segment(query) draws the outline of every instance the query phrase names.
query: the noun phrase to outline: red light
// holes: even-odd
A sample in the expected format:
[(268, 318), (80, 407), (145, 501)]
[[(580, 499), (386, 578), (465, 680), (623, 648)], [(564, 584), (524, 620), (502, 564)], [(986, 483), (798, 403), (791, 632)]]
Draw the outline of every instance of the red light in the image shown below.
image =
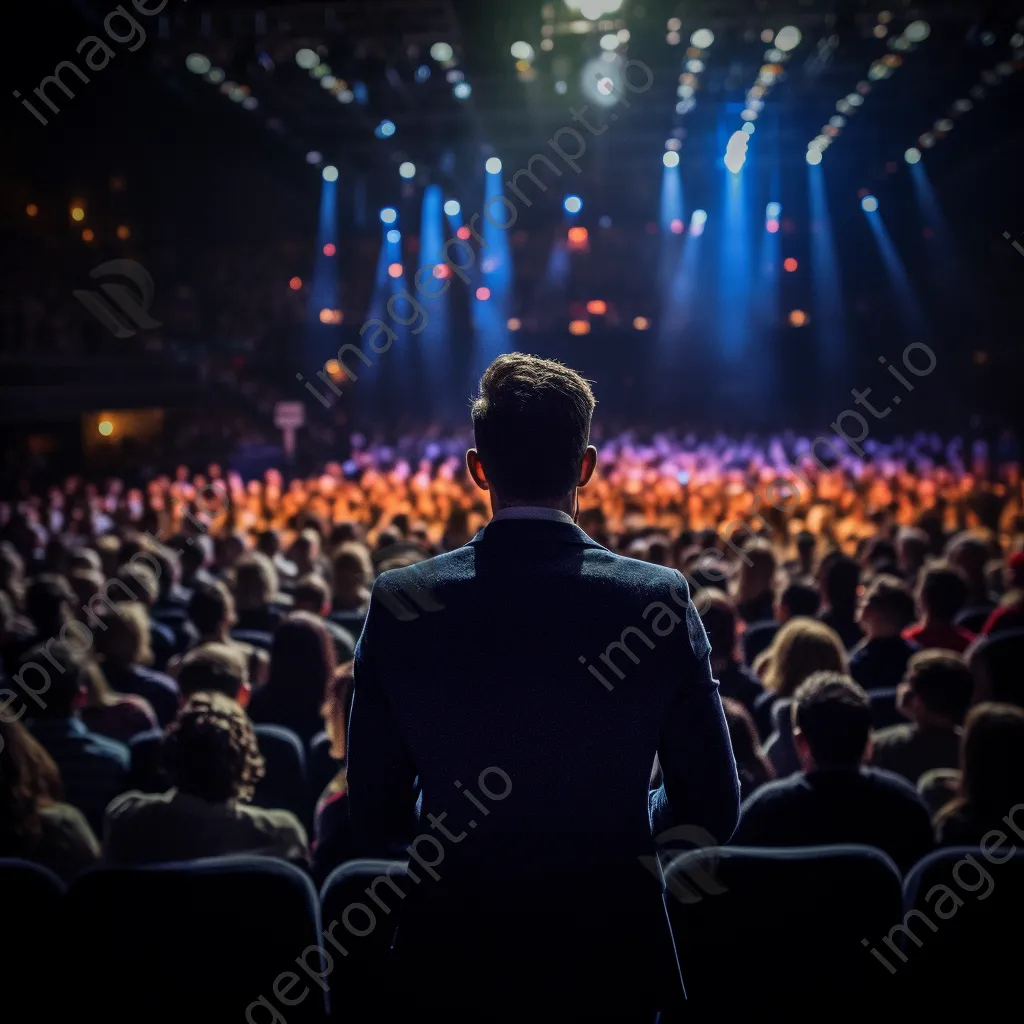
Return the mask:
[(678, 219), (673, 219), (670, 223), (670, 229), (673, 234), (682, 234), (684, 230), (684, 224), (682, 220)]
[(323, 254), (328, 257), (333, 257), (336, 253), (336, 246), (332, 243), (327, 243), (323, 248)]
[(300, 290), (302, 286), (302, 281), (300, 277), (295, 276), (290, 279), (289, 284), (289, 288), (294, 291)]
[(457, 237), (462, 240), (468, 240), (471, 236), (471, 232), (468, 226), (462, 225), (457, 231)]
[(389, 276), (396, 279), (402, 276), (403, 268), (400, 263), (391, 263), (388, 268), (388, 272)]
[(586, 244), (588, 240), (588, 232), (586, 228), (582, 227), (571, 227), (568, 232), (568, 239), (570, 243), (577, 246), (581, 246)]
[(785, 259), (783, 264), (785, 271), (790, 272), (796, 271), (798, 267), (798, 261), (794, 258), (790, 257), (790, 258)]
[(450, 278), (451, 274), (451, 268), (445, 263), (434, 265), (433, 272), (433, 276), (438, 279), (444, 280)]
[(766, 221), (766, 230), (770, 233), (777, 233), (780, 227), (778, 219), (770, 219)]
[(481, 287), (476, 290), (476, 298), (481, 301), (487, 301), (491, 296), (490, 288), (485, 287)]

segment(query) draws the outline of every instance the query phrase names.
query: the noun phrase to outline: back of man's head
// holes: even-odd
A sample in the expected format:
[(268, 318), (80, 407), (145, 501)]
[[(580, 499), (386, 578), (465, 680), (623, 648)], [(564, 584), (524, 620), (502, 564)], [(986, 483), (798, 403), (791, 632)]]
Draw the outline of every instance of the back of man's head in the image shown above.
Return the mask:
[(931, 649), (917, 652), (909, 659), (905, 679), (906, 687), (932, 718), (943, 720), (950, 726), (962, 725), (972, 700), (974, 686), (972, 673), (960, 655), (944, 650)]
[(866, 751), (871, 728), (871, 707), (866, 692), (848, 676), (834, 671), (818, 671), (811, 674), (794, 692), (792, 707), (794, 737), (805, 769), (852, 768), (860, 763)]
[(822, 565), (822, 592), (831, 609), (841, 615), (851, 615), (855, 612), (860, 574), (860, 568), (855, 560), (843, 554), (838, 554)]
[(76, 715), (82, 703), (86, 686), (84, 668), (67, 643), (49, 641), (27, 651), (21, 659), (15, 680), (23, 680), (22, 689), (26, 692), (25, 706), (27, 717), (37, 719), (62, 719)]
[(694, 595), (694, 604), (701, 618), (712, 647), (713, 656), (732, 658), (735, 651), (737, 624), (737, 613), (735, 604), (730, 596), (720, 590), (704, 589)]
[(820, 596), (817, 590), (809, 584), (795, 582), (787, 585), (779, 599), (779, 603), (790, 618), (797, 617), (813, 617), (817, 615), (820, 605)]
[(325, 580), (317, 573), (309, 573), (299, 578), (292, 593), (295, 609), (310, 612), (316, 615), (323, 615), (326, 608), (329, 608), (331, 600), (331, 590)]
[(490, 486), (507, 503), (537, 504), (564, 499), (577, 485), (587, 446), (595, 400), (589, 385), (579, 374), (557, 362), (519, 353), (510, 353), (498, 357), (484, 372), (472, 410), (476, 447)]
[(47, 635), (58, 632), (75, 600), (75, 596), (65, 576), (54, 573), (42, 573), (33, 579), (27, 589), (25, 599), (25, 612), (40, 634)]
[(941, 622), (951, 622), (967, 601), (970, 588), (962, 571), (947, 563), (932, 564), (925, 572), (920, 582), (918, 598), (923, 611), (932, 618)]
[(249, 684), (246, 660), (240, 649), (228, 644), (212, 642), (202, 644), (188, 652), (183, 658), (178, 675), (178, 683), (183, 703), (196, 693), (203, 692), (219, 693), (238, 701), (244, 706), (247, 701)]
[(208, 636), (215, 633), (225, 625), (230, 626), (234, 618), (234, 604), (233, 599), (226, 585), (220, 581), (196, 583), (189, 600), (187, 612), (189, 618), (201, 635)]
[(899, 633), (915, 620), (915, 604), (912, 592), (905, 582), (892, 574), (883, 573), (875, 577), (865, 593), (862, 615), (867, 618), (873, 617), (877, 622), (878, 627), (882, 632)]

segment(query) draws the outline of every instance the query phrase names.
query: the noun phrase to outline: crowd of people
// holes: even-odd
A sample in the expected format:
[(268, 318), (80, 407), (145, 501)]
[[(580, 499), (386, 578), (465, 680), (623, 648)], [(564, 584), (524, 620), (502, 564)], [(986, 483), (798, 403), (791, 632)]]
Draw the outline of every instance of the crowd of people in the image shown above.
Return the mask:
[[(308, 865), (318, 880), (356, 853), (374, 853), (349, 826), (344, 753), (353, 656), (377, 574), (465, 544), (488, 519), (486, 504), (458, 461), (456, 440), (428, 438), (387, 448), (354, 438), (352, 459), (313, 478), (287, 480), (277, 471), (249, 483), (215, 466), (193, 476), (183, 467), (140, 488), (73, 478), (47, 491), (29, 490), (0, 509), (0, 645), (5, 680), (0, 707), (0, 855), (34, 858), (68, 878), (94, 862), (145, 863), (241, 852), (265, 853)], [(617, 437), (603, 442), (599, 477), (580, 493), (579, 522), (593, 538), (612, 550), (684, 572), (702, 617), (736, 755), (745, 804), (733, 843), (768, 846), (861, 841), (882, 849), (906, 870), (935, 844), (976, 842), (1024, 796), (1024, 536), (1019, 465), (925, 436), (875, 452), (870, 465), (791, 437), (764, 446), (742, 441)], [(282, 794), (279, 766), (261, 750), (260, 726), (283, 726), (329, 767), (322, 792)], [(268, 793), (289, 806), (265, 806)]]

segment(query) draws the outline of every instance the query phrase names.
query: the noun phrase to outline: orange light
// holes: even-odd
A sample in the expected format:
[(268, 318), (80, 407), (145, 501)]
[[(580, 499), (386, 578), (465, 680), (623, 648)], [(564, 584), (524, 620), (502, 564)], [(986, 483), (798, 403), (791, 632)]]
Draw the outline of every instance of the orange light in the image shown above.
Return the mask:
[(487, 301), (491, 296), (491, 290), (483, 285), (476, 290), (476, 298), (481, 301)]
[(343, 372), (340, 362), (336, 359), (330, 359), (325, 363), (324, 367), (329, 376), (333, 378), (340, 376)]
[(389, 276), (396, 279), (402, 276), (403, 272), (402, 264), (396, 262), (389, 265), (388, 270)]
[(293, 276), (289, 281), (289, 288), (294, 291), (300, 290), (302, 286), (302, 282), (301, 278), (297, 276)]
[(70, 214), (73, 220), (77, 222), (81, 222), (85, 216), (84, 208), (78, 205), (76, 205), (71, 208)]
[(633, 319), (633, 324), (634, 328), (639, 331), (644, 331), (648, 329), (650, 325), (649, 319), (639, 316)]
[(577, 226), (569, 229), (568, 236), (569, 242), (575, 245), (581, 245), (586, 244), (588, 237), (588, 232), (586, 228)]
[(594, 315), (604, 315), (607, 311), (607, 305), (605, 301), (601, 300), (589, 300), (586, 306), (587, 312)]
[(329, 309), (325, 308), (320, 311), (319, 317), (321, 322), (325, 324), (340, 324), (343, 319), (343, 315), (342, 311)]
[(680, 219), (673, 219), (670, 223), (670, 229), (673, 234), (682, 234), (684, 230), (684, 222)]
[(589, 322), (585, 320), (575, 320), (570, 322), (569, 327), (569, 332), (575, 336), (582, 336), (587, 334), (591, 331), (591, 326)]
[(792, 310), (789, 315), (789, 322), (791, 326), (798, 327), (804, 326), (808, 321), (807, 314), (801, 310)]
[(797, 270), (798, 266), (798, 262), (795, 258), (789, 257), (784, 260), (783, 266), (786, 272), (793, 272)]
[(129, 228), (124, 225), (120, 225), (116, 230), (117, 238), (123, 241), (128, 239), (131, 233)]
[(522, 325), (520, 319), (513, 317), (507, 321), (507, 328), (511, 331), (518, 331)]
[(84, 242), (89, 243), (94, 241), (95, 237), (94, 232), (89, 228), (83, 230), (82, 234), (82, 238)]
[(462, 240), (468, 240), (471, 236), (471, 232), (468, 226), (463, 225), (457, 229), (457, 237)]
[(113, 423), (108, 419), (104, 419), (99, 422), (97, 428), (99, 434), (105, 437), (108, 437), (112, 435), (114, 430)]
[(449, 265), (442, 263), (434, 266), (433, 275), (436, 279), (444, 280), (450, 278), (451, 274), (451, 269)]
[(776, 219), (770, 219), (766, 221), (766, 230), (770, 233), (777, 233), (779, 230), (779, 221)]
[(332, 243), (326, 243), (323, 248), (323, 254), (328, 257), (333, 257), (336, 253), (336, 246)]
[(26, 207), (26, 213), (30, 218), (37, 216), (39, 210), (37, 204), (28, 204)]
[(531, 70), (531, 65), (529, 61), (520, 59), (516, 61), (515, 68), (520, 72), (527, 72)]

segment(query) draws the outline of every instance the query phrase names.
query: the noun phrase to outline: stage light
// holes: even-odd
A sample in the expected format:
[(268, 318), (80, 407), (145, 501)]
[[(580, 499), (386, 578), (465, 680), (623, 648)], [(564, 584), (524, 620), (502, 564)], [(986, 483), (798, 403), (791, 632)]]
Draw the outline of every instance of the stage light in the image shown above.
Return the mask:
[(28, 204), (26, 207), (26, 213), (30, 218), (38, 215), (39, 209), (36, 204)]
[(609, 33), (601, 37), (599, 44), (601, 48), (606, 51), (613, 51), (617, 49), (619, 44), (619, 40), (616, 34)]
[(502, 169), (502, 164), (500, 159), (496, 157), (489, 157), (485, 164), (485, 169), (487, 173), (496, 175), (501, 173)]
[[(903, 34), (906, 39), (913, 43), (923, 42), (930, 35), (931, 29), (929, 24), (922, 20), (911, 22), (905, 29)], [(994, 42), (994, 35), (991, 41)], [(992, 45), (990, 42), (985, 45)]]
[(250, 111), (257, 109), (259, 106), (259, 102), (254, 96), (248, 96), (243, 99), (242, 104), (243, 110)]
[(604, 107), (614, 106), (623, 92), (620, 63), (608, 63), (598, 58), (589, 61), (583, 66), (580, 75), (580, 89), (587, 100)]
[(334, 89), (338, 84), (338, 79), (332, 75), (325, 75), (320, 80), (321, 89), (322, 88), (327, 91)]
[(571, 195), (565, 198), (563, 205), (566, 212), (572, 214), (576, 214), (580, 212), (583, 204), (579, 196)]
[(699, 209), (694, 211), (691, 217), (690, 233), (693, 238), (703, 234), (708, 215), (704, 210)]
[(518, 60), (533, 61), (535, 57), (535, 52), (532, 46), (526, 41), (517, 41), (511, 45), (511, 55)]
[(785, 272), (795, 272), (798, 268), (798, 262), (795, 258), (789, 257), (784, 260), (783, 265)]
[(491, 293), (490, 289), (484, 286), (478, 287), (475, 294), (478, 301), (486, 301), (491, 297)]
[(770, 233), (777, 233), (779, 230), (779, 221), (776, 219), (770, 219), (766, 221), (766, 230)]
[(396, 279), (402, 276), (403, 268), (401, 263), (396, 262), (390, 264), (388, 268), (388, 273), (390, 277)]
[(774, 39), (774, 44), (776, 48), (784, 52), (788, 52), (796, 48), (800, 43), (802, 39), (802, 33), (796, 26), (785, 26), (779, 30)]
[(126, 241), (130, 236), (130, 229), (125, 225), (119, 225), (116, 230), (116, 235), (119, 240)]
[(440, 64), (453, 58), (453, 50), (450, 44), (443, 42), (436, 42), (431, 47), (429, 52), (432, 58)]
[(451, 269), (449, 265), (442, 263), (434, 266), (433, 271), (433, 276), (437, 279), (442, 280), (450, 278), (451, 274)]
[(210, 70), (211, 62), (205, 55), (197, 53), (192, 53), (186, 59), (186, 67), (190, 72), (201, 75), (205, 74)]
[(94, 233), (91, 229), (87, 228), (82, 231), (82, 237), (83, 241), (87, 243), (91, 243), (96, 238)]
[(934, 129), (937, 132), (947, 133), (953, 130), (954, 126), (954, 122), (948, 118), (944, 118), (935, 122)]
[(73, 220), (77, 222), (84, 220), (85, 214), (84, 208), (79, 205), (71, 206), (70, 215)]
[(546, 52), (551, 51), (554, 47), (554, 41), (549, 38), (545, 38), (541, 41), (540, 48)]
[(649, 328), (650, 324), (649, 320), (643, 316), (634, 317), (633, 324), (634, 329), (641, 331), (645, 331)]
[(421, 84), (427, 81), (431, 74), (431, 69), (426, 65), (421, 65), (416, 69), (414, 77), (416, 82)]
[(821, 163), (822, 159), (822, 155), (820, 150), (813, 148), (807, 150), (806, 159), (807, 163), (811, 165), (817, 165)]
[(340, 376), (344, 376), (341, 364), (337, 359), (330, 359), (324, 364), (324, 368), (328, 375), (334, 379), (336, 379)]
[(674, 151), (670, 150), (663, 153), (663, 163), (666, 168), (674, 168), (678, 166), (680, 162), (679, 154)]
[(616, 35), (619, 43), (624, 44), (630, 40), (631, 34), (627, 28), (619, 29)]
[(293, 276), (289, 281), (289, 288), (294, 291), (300, 290), (302, 286), (302, 279), (297, 276)]
[(391, 207), (386, 207), (381, 210), (380, 215), (380, 219), (382, 223), (389, 224), (395, 223), (397, 219), (397, 211)]
[(338, 180), (339, 174), (338, 170), (334, 165), (329, 165), (323, 168), (322, 175), (323, 179), (328, 182), (334, 182)]
[(337, 96), (338, 101), (346, 105), (352, 103), (354, 100), (354, 94), (351, 90), (345, 89), (338, 93)]
[(522, 324), (520, 318), (513, 317), (508, 319), (507, 324), (507, 329), (514, 332), (520, 330)]
[(416, 171), (416, 166), (412, 162), (406, 161), (401, 164), (399, 168), (399, 174), (404, 179), (411, 179), (415, 177)]
[(852, 107), (858, 107), (862, 105), (864, 101), (864, 99), (862, 95), (856, 92), (852, 92), (846, 96), (846, 102)]
[(915, 164), (921, 161), (921, 151), (915, 147), (911, 147), (905, 151), (904, 156), (905, 161), (909, 164)]
[(386, 237), (388, 242), (392, 244), (398, 244), (401, 240), (401, 232), (397, 229), (390, 229), (387, 233)]
[(682, 24), (681, 19), (674, 17), (668, 20), (666, 27), (669, 32), (676, 32), (680, 31)]
[(461, 70), (453, 69), (446, 72), (446, 81), (450, 84), (454, 84), (465, 80), (465, 75)]
[(554, 83), (554, 88), (557, 94), (561, 95), (565, 95), (567, 93), (568, 87), (566, 82), (562, 80), (559, 80)]
[(471, 237), (471, 232), (468, 226), (464, 225), (459, 227), (456, 233), (458, 238), (461, 240), (466, 241)]
[(569, 325), (569, 333), (575, 336), (582, 336), (587, 334), (591, 331), (591, 326), (589, 322), (585, 320), (572, 320)]
[(586, 228), (577, 226), (569, 229), (568, 234), (568, 240), (570, 245), (578, 248), (584, 246), (588, 240), (588, 232)]
[(589, 300), (586, 305), (587, 312), (593, 315), (604, 315), (607, 311), (607, 303), (603, 300)]
[(687, 72), (693, 74), (700, 74), (705, 70), (705, 66), (703, 62), (697, 59), (692, 59), (687, 61), (685, 67)]
[(684, 231), (684, 224), (682, 220), (678, 218), (671, 220), (669, 227), (672, 234), (682, 234)]
[(877, 211), (878, 207), (878, 202), (877, 198), (871, 195), (867, 195), (861, 201), (861, 206), (864, 211), (869, 213)]
[(321, 79), (325, 76), (330, 75), (331, 71), (330, 65), (323, 63), (318, 63), (315, 67), (311, 69), (310, 74), (314, 79)]
[(693, 32), (690, 38), (691, 45), (699, 49), (706, 49), (711, 46), (714, 41), (714, 34), (710, 29), (702, 28)]
[(225, 79), (225, 72), (218, 67), (214, 67), (203, 77), (212, 84), (221, 84)]
[(766, 217), (769, 219), (777, 219), (780, 217), (782, 210), (781, 204), (777, 202), (769, 202), (766, 207)]
[(790, 312), (788, 319), (791, 326), (796, 327), (803, 327), (808, 321), (807, 314), (801, 310), (797, 309)]
[(677, 45), (681, 42), (681, 38), (678, 32), (669, 32), (666, 36), (666, 42), (670, 45)]
[(745, 162), (749, 136), (742, 131), (736, 131), (730, 138), (724, 160), (725, 165), (729, 171), (735, 174), (741, 169)]
[(589, 20), (599, 20), (603, 15), (616, 13), (622, 6), (622, 0), (565, 0), (567, 6), (570, 10), (577, 11)]
[(465, 82), (459, 82), (453, 88), (453, 94), (457, 99), (462, 100), (468, 99), (471, 94), (472, 90), (471, 86)]
[(310, 70), (316, 67), (320, 63), (320, 59), (318, 55), (314, 50), (307, 48), (302, 48), (296, 52), (295, 58), (297, 65), (304, 70)]
[(375, 130), (375, 133), (378, 138), (389, 138), (395, 134), (396, 128), (392, 121), (386, 119), (381, 121)]
[(332, 243), (326, 243), (323, 247), (323, 255), (327, 257), (333, 257), (336, 253), (336, 246)]
[(749, 135), (753, 135), (756, 129), (753, 123), (748, 121), (742, 126), (741, 130)]
[(443, 208), (446, 215), (452, 217), (456, 216), (461, 212), (461, 208), (459, 202), (451, 198), (450, 200), (446, 201)]
[(665, 144), (666, 150), (679, 151), (682, 144), (679, 138), (674, 138), (674, 137), (667, 140)]
[(105, 437), (108, 437), (112, 435), (114, 430), (113, 423), (108, 419), (104, 419), (99, 422), (97, 428), (99, 434)]

